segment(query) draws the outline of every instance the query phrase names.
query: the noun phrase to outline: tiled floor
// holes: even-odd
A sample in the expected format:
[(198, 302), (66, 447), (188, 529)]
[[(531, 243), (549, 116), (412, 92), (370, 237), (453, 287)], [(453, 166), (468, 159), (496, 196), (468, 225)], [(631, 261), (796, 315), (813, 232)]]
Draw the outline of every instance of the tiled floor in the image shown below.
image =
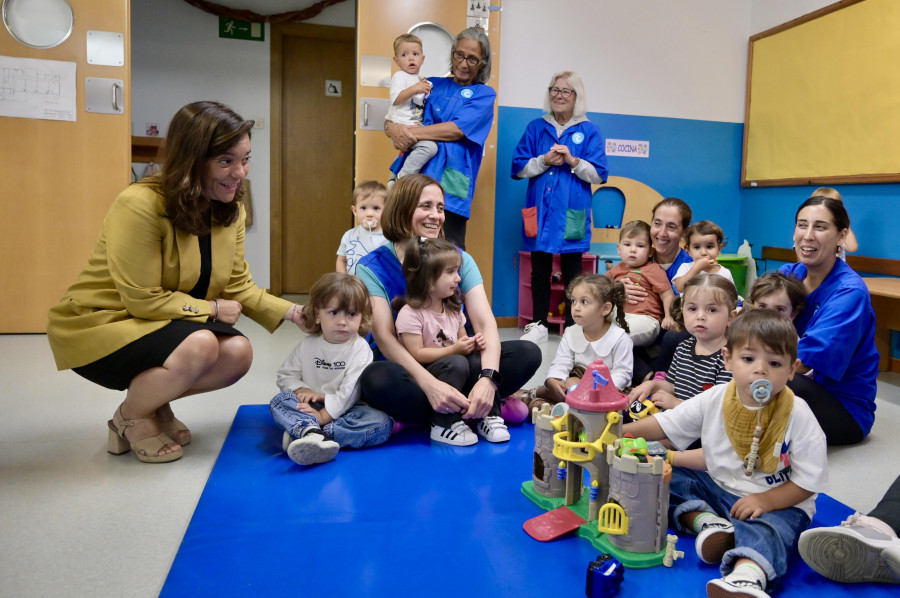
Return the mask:
[[(106, 425), (122, 394), (100, 388), (69, 372), (56, 372), (45, 335), (0, 335), (0, 503), (0, 595), (13, 597), (54, 596), (100, 597), (157, 596), (236, 411), (241, 404), (264, 403), (276, 392), (273, 374), (300, 336), (295, 327), (284, 326), (271, 336), (246, 318), (239, 325), (253, 343), (256, 359), (247, 377), (228, 389), (183, 400), (174, 406), (177, 415), (191, 427), (194, 439), (179, 462), (161, 465), (140, 464), (132, 455), (113, 456), (106, 453)], [(879, 378), (878, 411), (873, 432), (863, 445), (829, 450), (832, 497), (864, 511), (871, 508), (900, 471), (895, 455), (900, 447), (900, 374), (884, 374)], [(532, 381), (539, 384), (555, 352), (559, 337), (553, 335), (544, 347), (544, 366)], [(502, 329), (502, 339), (516, 338), (521, 332), (515, 329)]]

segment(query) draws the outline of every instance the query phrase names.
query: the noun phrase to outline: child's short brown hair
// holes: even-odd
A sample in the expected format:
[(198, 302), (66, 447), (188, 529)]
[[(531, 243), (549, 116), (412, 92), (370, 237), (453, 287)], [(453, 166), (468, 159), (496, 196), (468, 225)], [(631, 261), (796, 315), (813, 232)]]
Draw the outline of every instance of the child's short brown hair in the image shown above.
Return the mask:
[(651, 241), (651, 232), (649, 224), (641, 220), (635, 220), (624, 224), (621, 229), (619, 237), (619, 243), (626, 238), (643, 237), (649, 244)]
[(372, 320), (372, 310), (370, 296), (367, 289), (362, 280), (357, 277), (346, 273), (332, 272), (322, 276), (315, 282), (310, 290), (309, 302), (302, 309), (303, 331), (312, 334), (320, 334), (322, 330), (321, 325), (316, 322), (316, 311), (327, 307), (332, 300), (337, 300), (339, 310), (356, 312), (362, 314), (359, 333), (363, 337), (369, 332)]
[(422, 49), (423, 45), (420, 38), (412, 34), (407, 33), (399, 35), (394, 41), (393, 44), (394, 53), (396, 56), (400, 44), (405, 43), (417, 43)]
[(381, 195), (384, 200), (387, 195), (387, 189), (384, 184), (374, 180), (367, 180), (361, 182), (354, 188), (352, 196), (352, 205), (355, 206), (359, 203), (359, 201), (373, 195), (377, 194)]
[(755, 340), (759, 342), (771, 351), (788, 357), (792, 363), (797, 358), (798, 344), (798, 337), (792, 321), (785, 316), (772, 310), (745, 307), (734, 319), (728, 327), (726, 334), (727, 339), (726, 346), (729, 352), (733, 352), (747, 345)]
[(783, 290), (791, 303), (792, 311), (790, 315), (793, 318), (800, 314), (805, 307), (806, 291), (801, 281), (793, 276), (787, 276), (779, 272), (773, 272), (757, 278), (752, 287), (748, 301), (754, 306), (758, 304), (761, 298), (771, 295)]
[(718, 225), (711, 221), (707, 220), (702, 220), (688, 227), (685, 233), (684, 238), (689, 244), (692, 236), (697, 235), (703, 236), (708, 235), (714, 235), (719, 246), (723, 247), (726, 243), (723, 230)]

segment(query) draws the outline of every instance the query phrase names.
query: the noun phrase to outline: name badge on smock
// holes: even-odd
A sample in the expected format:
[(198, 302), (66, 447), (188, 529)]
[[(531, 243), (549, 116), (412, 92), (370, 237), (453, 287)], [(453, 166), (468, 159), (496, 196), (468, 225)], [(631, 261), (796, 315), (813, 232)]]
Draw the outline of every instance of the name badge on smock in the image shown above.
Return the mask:
[(460, 94), (463, 98), (468, 99), (472, 97), (474, 92), (470, 89), (469, 88), (465, 88), (461, 90), (460, 89)]
[(577, 144), (581, 144), (583, 142), (584, 138), (584, 134), (581, 132), (577, 132), (573, 134), (572, 139), (573, 143)]

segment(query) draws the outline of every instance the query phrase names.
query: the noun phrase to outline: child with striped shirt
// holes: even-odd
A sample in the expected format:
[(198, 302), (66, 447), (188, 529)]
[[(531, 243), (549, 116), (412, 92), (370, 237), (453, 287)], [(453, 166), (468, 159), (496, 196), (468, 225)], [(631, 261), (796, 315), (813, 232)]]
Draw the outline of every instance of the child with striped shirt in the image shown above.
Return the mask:
[(725, 367), (722, 350), (726, 343), (726, 329), (736, 314), (737, 294), (734, 284), (725, 278), (703, 272), (686, 282), (681, 298), (683, 326), (692, 335), (679, 344), (665, 378), (647, 381), (637, 386), (628, 396), (631, 401), (642, 401), (648, 397), (659, 409), (670, 409), (715, 385), (730, 382), (732, 375)]

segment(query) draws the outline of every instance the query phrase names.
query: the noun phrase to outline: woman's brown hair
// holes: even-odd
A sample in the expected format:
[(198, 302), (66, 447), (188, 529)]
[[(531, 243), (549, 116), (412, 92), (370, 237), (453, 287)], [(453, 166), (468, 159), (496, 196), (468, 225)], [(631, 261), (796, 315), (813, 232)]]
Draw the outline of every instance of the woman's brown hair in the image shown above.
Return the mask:
[[(381, 222), (384, 235), (389, 241), (398, 242), (414, 238), (414, 233), (412, 229), (412, 217), (419, 203), (420, 197), (424, 189), (430, 185), (435, 185), (440, 189), (443, 197), (444, 192), (437, 180), (419, 173), (405, 176), (399, 179), (388, 192)], [(440, 235), (443, 236), (443, 229)]]
[(211, 200), (203, 195), (202, 180), (208, 160), (222, 155), (245, 137), (249, 137), (255, 121), (245, 120), (224, 104), (211, 101), (201, 101), (186, 105), (177, 112), (170, 123), (163, 148), (164, 158), (161, 172), (142, 182), (155, 187), (165, 197), (166, 215), (176, 228), (197, 235), (204, 235), (210, 233), (210, 221), (227, 226), (238, 220), (240, 212), (239, 202), (244, 192), (240, 186), (235, 193), (235, 201), (227, 203)]

